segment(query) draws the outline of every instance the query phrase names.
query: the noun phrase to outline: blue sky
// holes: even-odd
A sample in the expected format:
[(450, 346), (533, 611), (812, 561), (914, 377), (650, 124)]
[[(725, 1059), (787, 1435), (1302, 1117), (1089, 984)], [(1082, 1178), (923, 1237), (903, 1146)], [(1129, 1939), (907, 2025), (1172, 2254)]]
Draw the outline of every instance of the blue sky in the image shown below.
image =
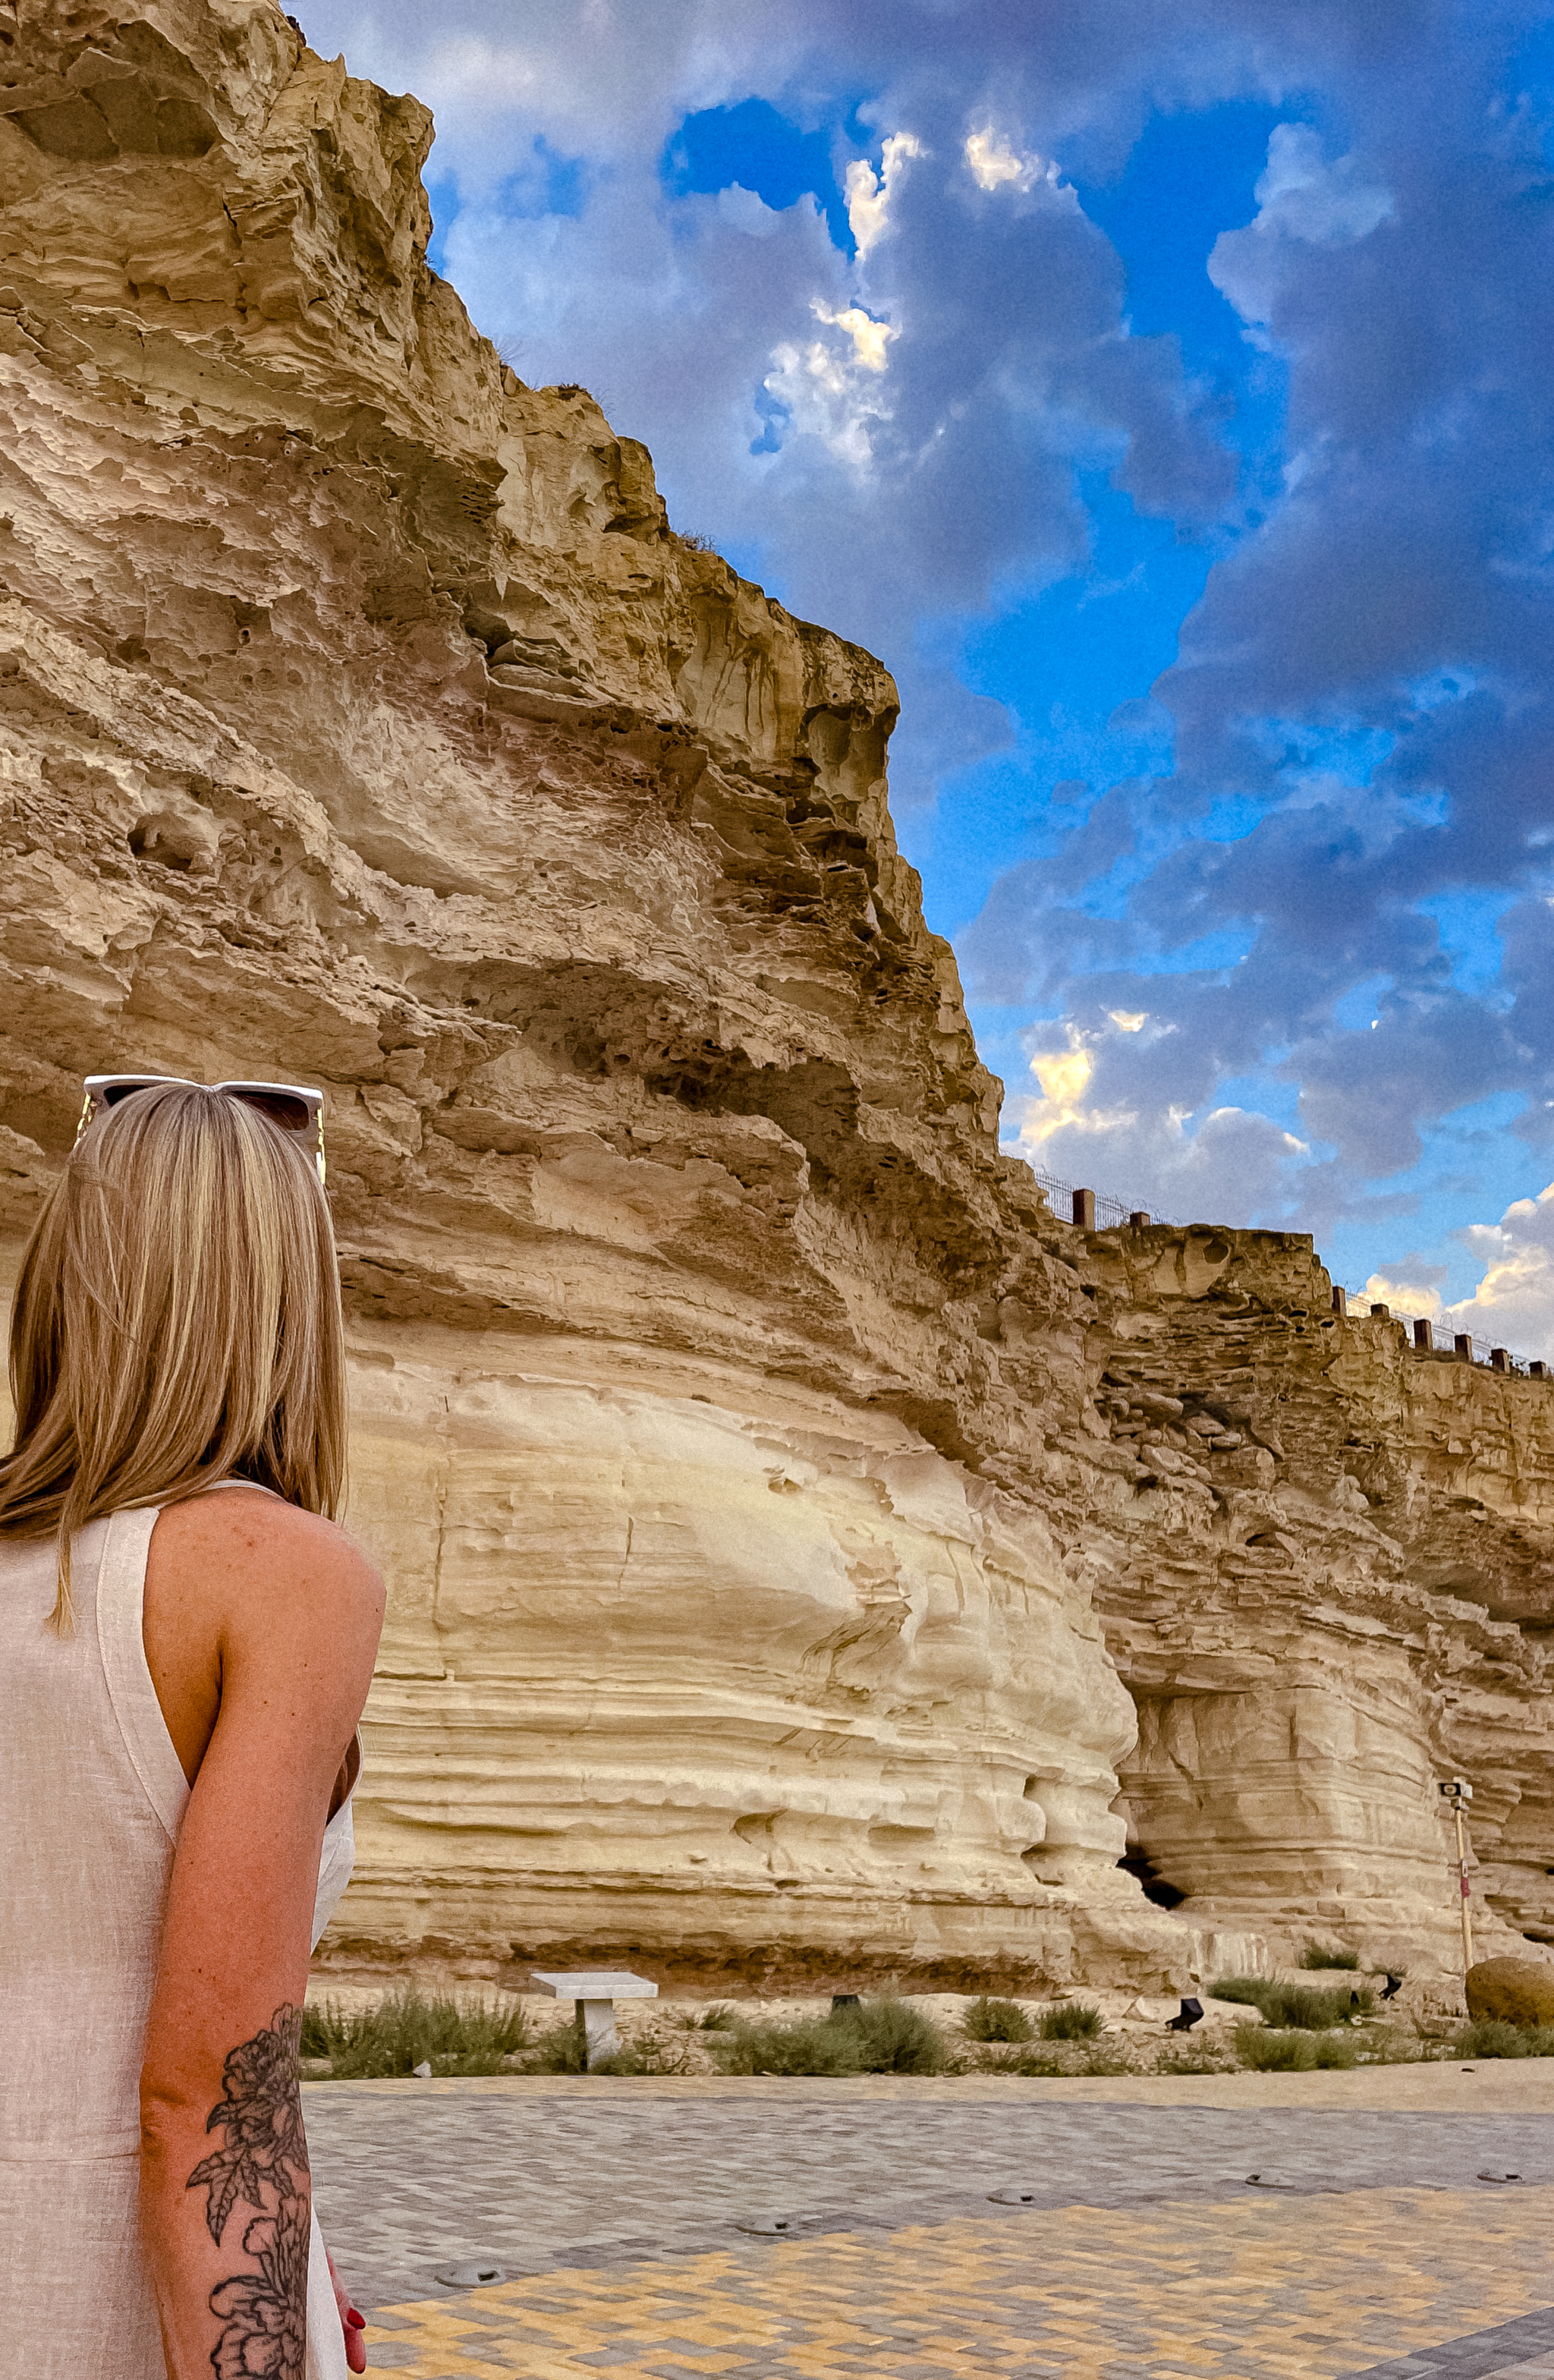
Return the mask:
[(672, 514), (795, 607), (870, 645), (901, 684), (892, 803), (933, 923), (955, 942), (984, 1055), (1006, 1081), (1005, 1141), (1044, 1169), (1167, 1214), (1310, 1230), (1339, 1277), (1533, 1353), (1554, 1345), (1554, 448), (1549, 401), (1554, 249), (1554, 6), (1398, 0), (310, 0), (303, 19), (314, 45), (436, 109), (434, 259), (526, 379), (585, 381), (618, 426), (650, 444)]

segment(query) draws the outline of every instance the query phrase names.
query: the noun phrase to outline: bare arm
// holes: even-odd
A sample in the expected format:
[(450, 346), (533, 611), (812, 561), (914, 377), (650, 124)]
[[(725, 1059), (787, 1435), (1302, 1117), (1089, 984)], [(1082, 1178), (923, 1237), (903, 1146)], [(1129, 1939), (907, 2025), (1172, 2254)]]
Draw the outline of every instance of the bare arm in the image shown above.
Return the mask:
[[(336, 1528), (269, 1500), (232, 1492), (164, 1516), (157, 1596), (212, 1647), (219, 1675), (219, 1706), (198, 1768), (176, 1856), (141, 2078), (142, 2221), (157, 2296), (170, 2380), (221, 2380), (261, 2370), (280, 2380), (302, 2380), (310, 2193), (296, 2063), (320, 1846), (333, 1786), (365, 1699), (383, 1609), (381, 1582)], [(148, 1601), (148, 1656), (154, 1639)]]

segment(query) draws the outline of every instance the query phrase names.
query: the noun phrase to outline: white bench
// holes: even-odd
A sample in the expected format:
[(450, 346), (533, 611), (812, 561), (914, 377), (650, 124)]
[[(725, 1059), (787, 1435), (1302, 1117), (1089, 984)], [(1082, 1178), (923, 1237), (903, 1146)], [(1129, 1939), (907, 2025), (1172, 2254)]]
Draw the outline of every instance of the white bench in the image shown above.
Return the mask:
[(580, 2005), (583, 2018), (586, 2065), (591, 2067), (595, 2060), (618, 2054), (622, 2047), (613, 2004), (619, 1998), (650, 1998), (658, 1997), (658, 1985), (629, 1972), (586, 1971), (568, 1973), (532, 1973), (531, 1982), (556, 1998), (570, 1998)]

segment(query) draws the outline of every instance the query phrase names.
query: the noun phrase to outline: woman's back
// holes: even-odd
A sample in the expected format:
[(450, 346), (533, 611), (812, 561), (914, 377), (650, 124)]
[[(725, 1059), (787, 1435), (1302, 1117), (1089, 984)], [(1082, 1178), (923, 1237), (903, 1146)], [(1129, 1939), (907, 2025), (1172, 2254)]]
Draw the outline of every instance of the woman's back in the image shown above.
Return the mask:
[[(190, 1794), (145, 1657), (142, 1617), (148, 1555), (158, 1512), (126, 1511), (91, 1524), (73, 1542), (74, 1630), (62, 1635), (46, 1625), (57, 1588), (55, 1542), (0, 1538), (0, 1842), (5, 1844), (6, 1903), (0, 1945), (0, 2256), (6, 2319), (0, 2325), (0, 2380), (52, 2380), (110, 2372), (115, 2380), (164, 2380), (166, 2366), (138, 2218), (140, 2071), (178, 1830)], [(315, 1940), (350, 1872), (349, 1803), (326, 1828), (313, 1933)], [(344, 2369), (321, 2252), (310, 2289), (310, 2374)]]
[(140, 1644), (141, 1592), (154, 1512), (133, 1512), (91, 1523), (75, 1543), (77, 1627), (66, 1637), (46, 1628), (55, 1592), (56, 1555), (53, 1541), (0, 1541), (0, 1836), (8, 1843), (6, 1922), (0, 1938), (0, 2040), (27, 2044), (27, 2060), (0, 2059), (0, 2150), (7, 2158), (42, 2154), (84, 2158), (139, 2154), (138, 2079), (168, 1877), (188, 1789), (159, 1710)]
[[(6, 1847), (6, 1901), (0, 1945), (0, 2237), (13, 2268), (0, 2344), (0, 2372), (23, 2375), (110, 2370), (137, 2379), (164, 2373), (156, 2311), (138, 2244), (139, 2078), (176, 1830), (188, 1791), (162, 1718), (141, 1646), (141, 1601), (147, 1551), (156, 1512), (122, 1512), (93, 1523), (77, 1537), (73, 1557), (74, 1633), (60, 1636), (46, 1625), (55, 1597), (57, 1558), (53, 1540), (0, 1540), (0, 1838)], [(106, 2299), (117, 2320), (107, 2358), (102, 2312)]]
[(346, 2367), (345, 2340), (316, 2225), (297, 2073), (301, 2010), (326, 1873), (337, 1887), (349, 1862), (345, 1793), (383, 1611), (382, 1582), (332, 1520), (344, 1490), (346, 1357), (337, 1266), (316, 1130), (322, 1094), (255, 1080), (218, 1086), (120, 1075), (88, 1077), (81, 1130), (32, 1228), (18, 1270), (9, 1342), (16, 1437), (0, 1472), (0, 2380), (208, 2380), (212, 2369), (311, 2380)]

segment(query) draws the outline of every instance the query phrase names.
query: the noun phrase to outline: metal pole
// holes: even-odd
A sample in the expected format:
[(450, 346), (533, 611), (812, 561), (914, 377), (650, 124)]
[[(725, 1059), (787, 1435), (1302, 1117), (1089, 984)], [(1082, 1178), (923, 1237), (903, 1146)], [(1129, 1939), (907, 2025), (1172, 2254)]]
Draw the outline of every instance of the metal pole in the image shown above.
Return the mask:
[(1457, 1801), (1454, 1805), (1459, 1862), (1462, 1928), (1464, 1963), (1464, 1980), (1474, 1962), (1469, 1902), (1469, 1885), (1462, 1804)]

